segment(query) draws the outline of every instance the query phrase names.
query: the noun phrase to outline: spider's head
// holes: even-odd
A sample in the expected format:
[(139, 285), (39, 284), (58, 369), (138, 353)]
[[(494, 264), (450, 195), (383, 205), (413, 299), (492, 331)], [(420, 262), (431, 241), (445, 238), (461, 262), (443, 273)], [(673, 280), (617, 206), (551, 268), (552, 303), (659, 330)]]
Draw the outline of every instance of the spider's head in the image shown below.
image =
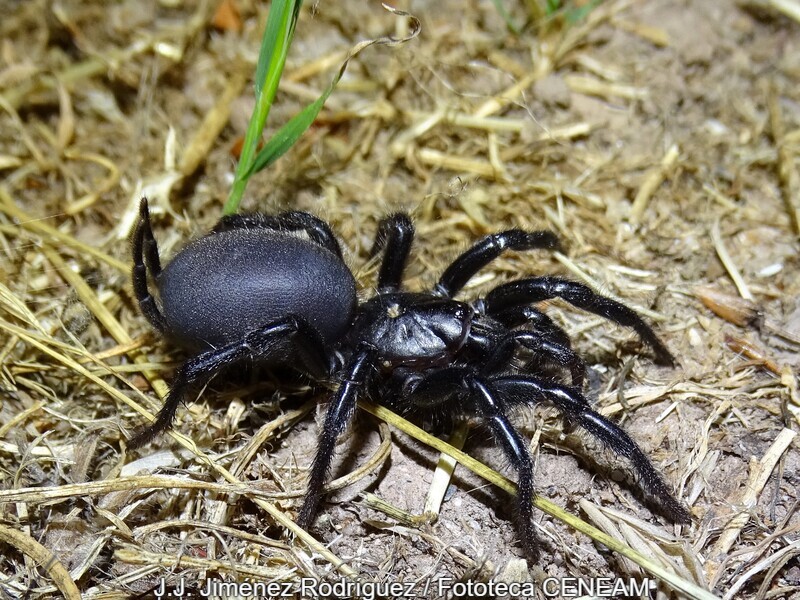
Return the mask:
[(366, 342), (378, 350), (382, 364), (387, 368), (402, 366), (434, 367), (449, 362), (465, 343), (470, 330), (473, 314), (473, 310), (466, 304), (449, 299), (440, 298), (431, 294), (397, 292), (380, 294), (367, 302), (360, 309), (351, 334), (354, 342)]

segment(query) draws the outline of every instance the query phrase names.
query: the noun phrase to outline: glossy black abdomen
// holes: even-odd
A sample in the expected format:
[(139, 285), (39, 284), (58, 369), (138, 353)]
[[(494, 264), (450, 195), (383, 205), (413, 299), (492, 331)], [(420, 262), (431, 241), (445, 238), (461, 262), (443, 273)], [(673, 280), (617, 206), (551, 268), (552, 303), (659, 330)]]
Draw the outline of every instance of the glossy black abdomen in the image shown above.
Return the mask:
[(288, 233), (265, 229), (238, 229), (201, 237), (185, 246), (163, 270), (157, 281), (167, 330), (174, 341), (187, 348), (215, 348), (242, 340), (245, 334), (291, 314), (302, 316), (330, 343), (338, 341), (349, 325), (356, 307), (355, 279), (342, 260), (326, 249), (306, 239)]

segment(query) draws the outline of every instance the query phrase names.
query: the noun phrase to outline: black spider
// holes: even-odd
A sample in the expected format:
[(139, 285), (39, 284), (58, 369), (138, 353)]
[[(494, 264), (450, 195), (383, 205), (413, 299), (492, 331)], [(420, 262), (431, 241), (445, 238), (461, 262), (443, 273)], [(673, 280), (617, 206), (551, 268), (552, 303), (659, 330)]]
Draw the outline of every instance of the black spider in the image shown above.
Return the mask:
[[(526, 443), (507, 417), (510, 408), (548, 400), (570, 419), (631, 462), (642, 487), (675, 522), (689, 522), (690, 516), (638, 446), (622, 429), (593, 410), (580, 391), (584, 377), (584, 362), (571, 350), (568, 335), (531, 304), (555, 297), (634, 329), (652, 349), (658, 362), (673, 365), (672, 356), (647, 324), (634, 311), (575, 282), (555, 277), (527, 278), (500, 285), (480, 300), (468, 303), (453, 298), (477, 271), (507, 250), (554, 249), (559, 243), (552, 232), (512, 229), (484, 237), (449, 265), (432, 291), (415, 293), (400, 290), (402, 274), (412, 243), (413, 227), (407, 214), (392, 215), (380, 223), (371, 255), (384, 251), (376, 295), (359, 305), (354, 278), (342, 259), (340, 246), (326, 223), (306, 212), (287, 212), (274, 216), (256, 214), (225, 216), (210, 233), (186, 245), (162, 271), (150, 222), (147, 201), (143, 199), (133, 241), (133, 284), (140, 308), (156, 330), (196, 354), (178, 369), (169, 394), (154, 423), (134, 435), (128, 446), (140, 447), (171, 426), (177, 407), (190, 390), (202, 387), (221, 370), (243, 362), (290, 365), (314, 380), (337, 384), (327, 411), (298, 523), (308, 529), (315, 516), (338, 436), (353, 417), (359, 396), (369, 397), (410, 413), (481, 416), (518, 474), (517, 517), (520, 538), (530, 556), (536, 554), (536, 539), (532, 522), (533, 467)], [(571, 385), (554, 384), (540, 369), (548, 363), (570, 370)], [(159, 292), (161, 309), (148, 289), (148, 271)]]

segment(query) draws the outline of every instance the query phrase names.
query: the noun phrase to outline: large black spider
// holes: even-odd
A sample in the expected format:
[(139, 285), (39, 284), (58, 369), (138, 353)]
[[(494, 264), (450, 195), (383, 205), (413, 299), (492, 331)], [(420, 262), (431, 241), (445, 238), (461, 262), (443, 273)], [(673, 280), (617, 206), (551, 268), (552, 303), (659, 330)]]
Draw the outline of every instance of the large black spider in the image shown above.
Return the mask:
[[(593, 410), (581, 391), (585, 368), (564, 331), (532, 304), (555, 297), (633, 329), (652, 349), (658, 362), (673, 365), (673, 357), (652, 330), (633, 310), (576, 282), (549, 276), (520, 279), (496, 287), (482, 299), (467, 303), (453, 298), (476, 272), (507, 250), (555, 249), (559, 242), (552, 232), (511, 229), (483, 237), (448, 266), (431, 292), (403, 292), (400, 282), (415, 232), (407, 214), (395, 214), (380, 222), (371, 255), (383, 250), (376, 295), (359, 305), (354, 278), (342, 259), (340, 247), (327, 223), (305, 212), (224, 216), (210, 233), (187, 244), (162, 271), (145, 198), (133, 239), (133, 287), (142, 311), (156, 330), (195, 354), (177, 370), (172, 387), (154, 422), (130, 439), (128, 446), (139, 447), (170, 427), (180, 403), (192, 389), (200, 388), (219, 372), (239, 363), (288, 364), (316, 381), (328, 381), (336, 386), (319, 438), (298, 523), (308, 529), (316, 515), (337, 439), (353, 416), (359, 396), (369, 397), (404, 411), (455, 416), (472, 415), (482, 418), (519, 476), (516, 513), (520, 538), (529, 555), (536, 555), (536, 538), (532, 521), (533, 467), (526, 443), (507, 417), (510, 408), (548, 400), (569, 419), (630, 461), (643, 488), (674, 522), (688, 522), (691, 518), (648, 459), (625, 431)], [(570, 370), (571, 385), (555, 384), (540, 367), (549, 365)], [(159, 291), (160, 307), (148, 289), (148, 273)]]

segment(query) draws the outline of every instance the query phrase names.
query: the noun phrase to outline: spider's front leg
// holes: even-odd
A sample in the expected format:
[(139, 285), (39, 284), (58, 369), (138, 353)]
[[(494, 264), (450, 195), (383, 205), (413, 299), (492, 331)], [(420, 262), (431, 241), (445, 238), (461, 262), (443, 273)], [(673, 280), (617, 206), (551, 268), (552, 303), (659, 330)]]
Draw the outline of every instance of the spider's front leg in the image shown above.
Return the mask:
[(634, 311), (621, 303), (596, 293), (588, 287), (580, 283), (557, 277), (544, 276), (513, 281), (499, 286), (487, 294), (485, 301), (485, 311), (489, 315), (501, 314), (516, 306), (527, 305), (557, 297), (567, 301), (574, 306), (604, 317), (623, 326), (631, 327), (654, 350), (656, 361), (661, 364), (670, 365), (676, 364), (674, 358), (649, 325)]
[(470, 412), (484, 419), (495, 439), (518, 474), (516, 516), (519, 535), (526, 553), (533, 559), (538, 555), (537, 538), (532, 518), (534, 492), (533, 481), (533, 463), (525, 441), (508, 419), (503, 400), (489, 385), (470, 368), (454, 367), (433, 372), (416, 383), (406, 400), (420, 408), (431, 409), (442, 404), (452, 410)]
[(674, 497), (669, 487), (644, 453), (628, 434), (618, 426), (590, 408), (585, 398), (577, 390), (525, 376), (508, 375), (491, 377), (488, 384), (510, 403), (517, 404), (531, 405), (542, 399), (548, 400), (566, 416), (615, 452), (629, 460), (639, 478), (640, 485), (646, 493), (654, 498), (674, 523), (691, 523), (691, 516), (687, 509)]
[(375, 352), (370, 348), (362, 346), (345, 365), (341, 382), (326, 412), (324, 424), (319, 436), (318, 447), (312, 465), (308, 480), (306, 495), (298, 516), (297, 523), (306, 530), (310, 527), (318, 509), (322, 496), (322, 490), (332, 461), (337, 438), (345, 429), (351, 420), (356, 408), (358, 397), (369, 381), (375, 369)]
[[(525, 325), (529, 328), (533, 327), (535, 331), (547, 334), (548, 337), (562, 345), (569, 348), (571, 347), (571, 341), (567, 333), (560, 327), (547, 315), (541, 311), (529, 305), (522, 305), (520, 306), (514, 306), (504, 311), (493, 313), (491, 316), (510, 329)], [(481, 300), (481, 309), (485, 315), (485, 303)]]
[(460, 255), (449, 265), (440, 278), (434, 289), (438, 294), (448, 297), (452, 297), (482, 268), (497, 258), (506, 250), (515, 250), (520, 251), (536, 249), (560, 249), (559, 241), (555, 234), (549, 231), (536, 231), (532, 232), (516, 229), (512, 229), (486, 236)]
[(154, 422), (136, 433), (128, 442), (128, 447), (134, 449), (142, 446), (170, 427), (180, 404), (191, 390), (201, 388), (223, 370), (248, 360), (265, 361), (279, 358), (271, 356), (277, 346), (287, 341), (297, 356), (303, 371), (315, 379), (322, 379), (329, 375), (333, 368), (333, 353), (315, 329), (300, 317), (292, 315), (249, 333), (240, 341), (219, 348), (206, 351), (190, 359), (177, 370), (169, 393)]
[(506, 368), (508, 363), (508, 358), (518, 344), (528, 349), (537, 359), (555, 362), (570, 371), (573, 386), (581, 388), (585, 379), (586, 368), (583, 359), (568, 346), (563, 345), (560, 341), (552, 339), (552, 334), (548, 335), (542, 332), (527, 330), (516, 330), (508, 333), (499, 341), (482, 365), (481, 372), (489, 373)]

